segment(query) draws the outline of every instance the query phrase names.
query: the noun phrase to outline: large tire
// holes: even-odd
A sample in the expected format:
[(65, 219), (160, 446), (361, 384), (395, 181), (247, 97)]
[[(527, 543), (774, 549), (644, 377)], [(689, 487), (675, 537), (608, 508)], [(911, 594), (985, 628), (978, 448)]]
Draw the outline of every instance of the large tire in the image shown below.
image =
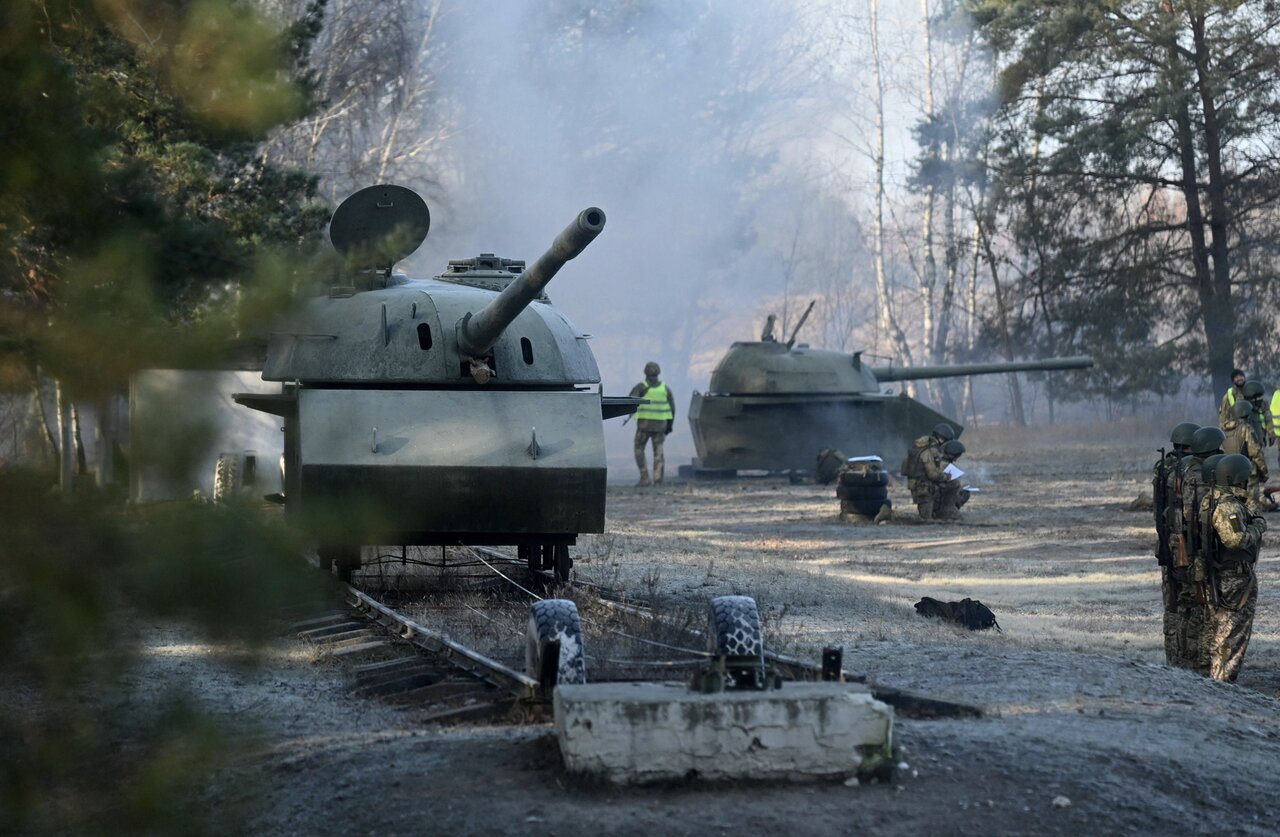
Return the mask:
[(888, 499), (888, 487), (881, 486), (867, 487), (842, 485), (837, 487), (837, 497), (841, 499), (860, 502), (881, 500)]
[(525, 671), (531, 677), (542, 680), (544, 661), (550, 643), (559, 642), (559, 657), (556, 675), (556, 684), (586, 684), (585, 654), (579, 615), (575, 603), (569, 600), (550, 599), (535, 602), (532, 606), (527, 630)]
[(241, 453), (231, 452), (220, 452), (216, 463), (213, 496), (214, 502), (226, 502), (241, 494), (244, 489), (245, 456)]
[(845, 471), (841, 475), (839, 484), (850, 487), (864, 487), (887, 486), (889, 482), (889, 476), (887, 472), (880, 470), (872, 470), (870, 471)]
[(725, 656), (729, 684), (741, 688), (763, 688), (765, 674), (763, 639), (758, 609), (754, 599), (746, 596), (720, 596), (711, 600), (709, 611), (708, 650), (717, 656)]

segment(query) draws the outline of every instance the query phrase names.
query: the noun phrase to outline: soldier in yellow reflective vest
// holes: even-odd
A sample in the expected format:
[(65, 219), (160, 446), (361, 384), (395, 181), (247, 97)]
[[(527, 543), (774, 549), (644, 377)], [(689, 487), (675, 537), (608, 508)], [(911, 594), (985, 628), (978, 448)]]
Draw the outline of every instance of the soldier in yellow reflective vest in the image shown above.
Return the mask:
[(1231, 419), (1230, 410), (1238, 400), (1243, 398), (1243, 388), (1246, 382), (1246, 377), (1243, 371), (1239, 369), (1233, 369), (1231, 375), (1232, 386), (1225, 393), (1220, 403), (1219, 412), (1219, 427)]
[[(1266, 431), (1270, 433), (1273, 440), (1280, 440), (1280, 389), (1276, 389), (1271, 399), (1269, 412), (1270, 416), (1270, 426)], [(1280, 454), (1280, 442), (1277, 442), (1278, 454)]]
[[(648, 403), (642, 404), (636, 412), (637, 425), (634, 444), (636, 462), (640, 472), (639, 485), (661, 484), (664, 474), (664, 461), (663, 446), (666, 436), (672, 432), (675, 414), (675, 401), (671, 390), (659, 380), (660, 368), (658, 364), (651, 361), (644, 366), (645, 380), (632, 389), (630, 396), (648, 399)], [(646, 463), (646, 446), (652, 441), (653, 453), (653, 473), (652, 482)]]

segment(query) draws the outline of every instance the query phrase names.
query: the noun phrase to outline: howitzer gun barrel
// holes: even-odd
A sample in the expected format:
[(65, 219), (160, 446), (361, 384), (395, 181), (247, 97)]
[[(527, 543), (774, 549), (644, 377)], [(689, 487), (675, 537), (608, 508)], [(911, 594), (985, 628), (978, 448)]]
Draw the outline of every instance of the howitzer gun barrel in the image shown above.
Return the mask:
[(458, 342), (460, 351), (471, 356), (484, 355), (521, 311), (542, 293), (548, 283), (565, 263), (580, 254), (603, 230), (605, 223), (605, 213), (599, 208), (591, 207), (582, 211), (555, 239), (551, 247), (502, 291), (498, 296), (476, 314), (466, 316), (458, 326)]
[(1090, 356), (1063, 357), (1031, 361), (1001, 362), (978, 364), (966, 364), (941, 366), (897, 367), (875, 367), (870, 370), (880, 383), (899, 381), (1004, 373), (1022, 371), (1047, 371), (1091, 368), (1094, 364)]

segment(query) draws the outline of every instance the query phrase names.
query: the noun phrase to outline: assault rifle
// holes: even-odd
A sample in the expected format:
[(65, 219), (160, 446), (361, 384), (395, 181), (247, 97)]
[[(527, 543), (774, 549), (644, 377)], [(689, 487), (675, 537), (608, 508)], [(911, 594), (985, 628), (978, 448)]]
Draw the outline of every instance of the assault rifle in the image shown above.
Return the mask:
[(1172, 556), (1169, 544), (1169, 536), (1167, 516), (1166, 490), (1167, 480), (1167, 459), (1166, 448), (1159, 448), (1160, 458), (1156, 467), (1156, 476), (1153, 482), (1153, 504), (1155, 512), (1155, 521), (1158, 540), (1156, 557), (1159, 566), (1170, 566), (1172, 562)]
[(1206, 494), (1204, 507), (1201, 512), (1197, 524), (1201, 531), (1201, 549), (1199, 561), (1203, 563), (1204, 582), (1206, 598), (1216, 606), (1222, 605), (1214, 573), (1220, 562), (1222, 544), (1213, 526), (1213, 517), (1216, 504)]

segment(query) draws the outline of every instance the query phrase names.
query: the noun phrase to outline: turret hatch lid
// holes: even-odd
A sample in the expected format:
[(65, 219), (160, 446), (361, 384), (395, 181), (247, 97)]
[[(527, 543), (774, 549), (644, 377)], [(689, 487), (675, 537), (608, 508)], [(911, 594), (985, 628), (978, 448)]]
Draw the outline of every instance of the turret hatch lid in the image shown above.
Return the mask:
[(332, 244), (340, 253), (363, 262), (363, 266), (387, 269), (414, 252), (426, 238), (430, 224), (430, 214), (427, 206), (420, 196), (408, 188), (389, 184), (382, 184), (361, 189), (344, 200), (335, 211), (331, 219), (329, 233)]

